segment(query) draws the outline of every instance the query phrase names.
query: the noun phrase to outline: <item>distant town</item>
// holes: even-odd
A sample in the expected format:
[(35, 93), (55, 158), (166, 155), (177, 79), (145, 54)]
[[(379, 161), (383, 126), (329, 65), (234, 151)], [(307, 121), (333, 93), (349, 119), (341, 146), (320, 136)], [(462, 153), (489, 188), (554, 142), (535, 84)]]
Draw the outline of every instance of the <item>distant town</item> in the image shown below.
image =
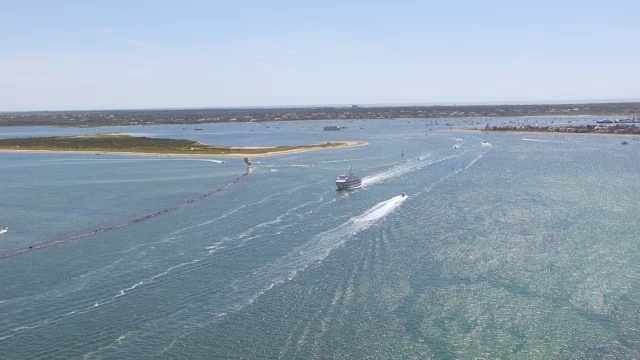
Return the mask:
[(608, 125), (589, 125), (567, 126), (534, 126), (530, 125), (512, 126), (491, 126), (487, 125), (484, 129), (486, 131), (514, 132), (544, 132), (567, 133), (584, 133), (605, 134), (628, 135), (640, 135), (640, 127), (636, 126), (635, 123), (631, 123)]
[(422, 118), (505, 117), (532, 116), (569, 116), (592, 115), (631, 117), (640, 116), (640, 102), (624, 103), (562, 104), (520, 105), (482, 105), (420, 106), (359, 106), (359, 105), (327, 107), (273, 108), (242, 108), (176, 109), (124, 110), (10, 112), (0, 112), (0, 126), (64, 126), (79, 127), (139, 125), (184, 124), (287, 121), (318, 120), (392, 119)]

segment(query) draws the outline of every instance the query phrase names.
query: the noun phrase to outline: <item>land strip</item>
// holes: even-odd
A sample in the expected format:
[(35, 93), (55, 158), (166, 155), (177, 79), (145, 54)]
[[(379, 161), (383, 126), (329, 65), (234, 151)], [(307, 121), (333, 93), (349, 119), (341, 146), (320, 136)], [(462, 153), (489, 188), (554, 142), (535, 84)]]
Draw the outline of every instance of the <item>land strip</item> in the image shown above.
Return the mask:
[(581, 134), (604, 135), (629, 135), (636, 136), (640, 135), (640, 128), (634, 124), (617, 124), (613, 125), (602, 125), (556, 126), (534, 126), (530, 125), (518, 126), (488, 126), (483, 129), (476, 129), (487, 132), (503, 132), (526, 133), (549, 134)]
[(151, 125), (171, 124), (178, 125), (213, 123), (325, 120), (339, 121), (361, 119), (398, 119), (417, 118), (426, 119), (480, 117), (565, 116), (597, 115), (602, 116), (640, 116), (640, 102), (618, 102), (614, 103), (523, 104), (505, 105), (442, 105), (420, 106), (364, 106), (360, 105), (342, 106), (291, 107), (281, 108), (234, 108), (177, 109), (117, 110), (68, 111), (0, 112), (0, 126), (57, 126), (80, 127)]
[(345, 148), (367, 145), (367, 143), (358, 141), (332, 142), (320, 144), (293, 146), (259, 147), (240, 147), (208, 145), (189, 140), (152, 138), (131, 136), (127, 134), (110, 134), (82, 135), (80, 136), (66, 136), (0, 139), (0, 151), (5, 152), (65, 152), (102, 154), (100, 153), (161, 156), (203, 156), (228, 158), (233, 157), (261, 157), (326, 149)]

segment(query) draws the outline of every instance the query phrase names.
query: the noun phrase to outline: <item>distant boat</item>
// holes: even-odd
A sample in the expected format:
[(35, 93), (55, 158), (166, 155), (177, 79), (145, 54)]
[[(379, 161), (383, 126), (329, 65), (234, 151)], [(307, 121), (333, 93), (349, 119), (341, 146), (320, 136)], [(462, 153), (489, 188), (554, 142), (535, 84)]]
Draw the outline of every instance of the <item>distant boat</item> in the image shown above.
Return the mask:
[(614, 122), (618, 123), (639, 123), (640, 121), (640, 119), (638, 118), (635, 117), (631, 118), (619, 119)]
[(361, 185), (362, 179), (358, 176), (353, 174), (351, 169), (348, 174), (340, 175), (336, 180), (336, 185), (338, 190), (347, 190), (355, 188)]
[(596, 123), (609, 123), (609, 124), (614, 122), (614, 121), (609, 119), (606, 119), (602, 120), (597, 120)]
[(201, 128), (196, 128), (193, 130), (204, 130)]
[(622, 145), (626, 145), (629, 143), (626, 141), (621, 142)]
[(325, 126), (324, 129), (326, 131), (335, 131), (340, 130), (345, 128), (347, 127), (331, 126)]
[(0, 228), (0, 234), (8, 232), (8, 227), (2, 227), (4, 228)]

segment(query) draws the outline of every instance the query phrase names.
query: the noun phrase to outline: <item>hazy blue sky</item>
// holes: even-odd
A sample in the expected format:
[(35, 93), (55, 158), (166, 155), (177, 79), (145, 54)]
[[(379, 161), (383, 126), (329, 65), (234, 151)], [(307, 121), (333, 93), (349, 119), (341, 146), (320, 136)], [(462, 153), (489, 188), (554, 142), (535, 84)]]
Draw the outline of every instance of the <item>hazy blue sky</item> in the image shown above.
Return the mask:
[(275, 1), (134, 1), (66, 1), (0, 0), (0, 111), (31, 110), (261, 106), (336, 104), (505, 102), (640, 98), (640, 0), (576, 1), (506, 1), (488, 0), (466, 1)]

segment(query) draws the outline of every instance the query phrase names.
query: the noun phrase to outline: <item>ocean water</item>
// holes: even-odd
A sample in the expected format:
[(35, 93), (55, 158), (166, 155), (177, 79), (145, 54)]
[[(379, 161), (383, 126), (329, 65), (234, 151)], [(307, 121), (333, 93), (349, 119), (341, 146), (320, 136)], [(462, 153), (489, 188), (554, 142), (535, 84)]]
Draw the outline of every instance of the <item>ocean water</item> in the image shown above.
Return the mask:
[[(557, 118), (394, 120), (352, 121), (344, 131), (322, 131), (329, 121), (252, 124), (204, 124), (199, 132), (191, 126), (162, 126), (83, 129), (49, 128), (0, 128), (0, 137), (60, 135), (118, 131), (157, 137), (187, 138), (212, 144), (247, 146), (293, 145), (345, 140), (367, 140), (368, 146), (256, 158), (250, 173), (241, 159), (176, 158), (102, 154), (0, 153), (0, 226), (9, 226), (9, 232), (0, 235), (0, 357), (4, 359), (49, 358), (126, 359), (365, 358), (517, 358), (521, 359), (640, 358), (640, 250), (639, 207), (640, 142), (630, 137), (625, 147), (620, 137), (468, 132), (459, 129), (502, 123), (592, 123), (594, 118)], [(364, 177), (362, 188), (348, 192), (335, 191), (334, 177), (350, 169)]]

